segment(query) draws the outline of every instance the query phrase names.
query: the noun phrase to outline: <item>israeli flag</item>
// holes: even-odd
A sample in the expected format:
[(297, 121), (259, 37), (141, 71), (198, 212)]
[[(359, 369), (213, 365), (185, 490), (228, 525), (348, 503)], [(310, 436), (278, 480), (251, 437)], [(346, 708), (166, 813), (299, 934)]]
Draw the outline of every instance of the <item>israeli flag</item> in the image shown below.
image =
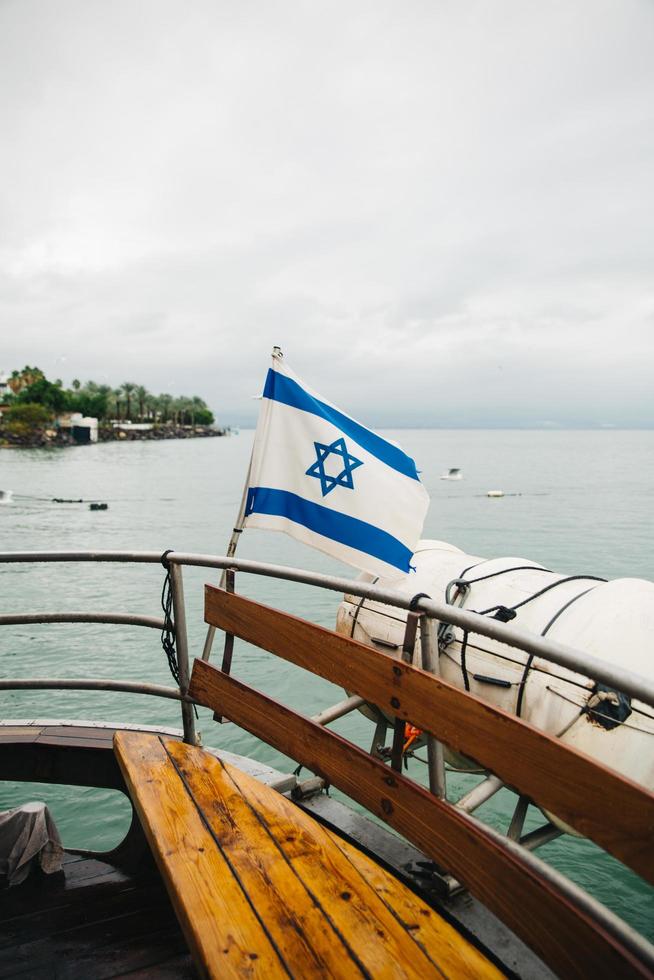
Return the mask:
[(275, 354), (265, 384), (246, 491), (243, 526), (283, 531), (302, 542), (376, 576), (396, 579), (410, 570), (410, 562), (421, 533), (429, 502), (426, 490), (420, 482), (414, 461), (395, 444), (374, 433), (313, 392)]

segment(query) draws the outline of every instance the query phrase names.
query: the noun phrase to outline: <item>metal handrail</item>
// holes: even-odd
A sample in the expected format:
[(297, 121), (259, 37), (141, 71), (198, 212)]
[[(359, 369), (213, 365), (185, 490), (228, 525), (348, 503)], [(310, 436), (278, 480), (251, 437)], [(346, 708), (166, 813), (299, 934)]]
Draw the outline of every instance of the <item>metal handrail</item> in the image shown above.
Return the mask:
[[(415, 610), (428, 616), (508, 645), (531, 655), (551, 662), (609, 685), (654, 707), (654, 681), (549, 638), (525, 632), (501, 622), (433, 599), (422, 598), (415, 604)], [(408, 610), (412, 599), (396, 591), (341, 577), (325, 575), (291, 567), (232, 557), (179, 552), (169, 552), (166, 557), (173, 567), (187, 566), (227, 569), (286, 580), (348, 594)], [(89, 551), (0, 552), (0, 564), (40, 562), (94, 562), (159, 564), (162, 552), (142, 551), (104, 551)]]
[(177, 688), (156, 684), (115, 680), (108, 678), (0, 678), (0, 690), (110, 690), (122, 692), (156, 696), (186, 702), (192, 705), (191, 699)]
[(164, 627), (164, 620), (156, 617), (133, 614), (70, 611), (72, 612), (49, 612), (6, 614), (0, 614), (0, 626), (7, 625), (25, 625), (55, 623), (78, 623), (124, 625), (136, 625), (161, 631)]

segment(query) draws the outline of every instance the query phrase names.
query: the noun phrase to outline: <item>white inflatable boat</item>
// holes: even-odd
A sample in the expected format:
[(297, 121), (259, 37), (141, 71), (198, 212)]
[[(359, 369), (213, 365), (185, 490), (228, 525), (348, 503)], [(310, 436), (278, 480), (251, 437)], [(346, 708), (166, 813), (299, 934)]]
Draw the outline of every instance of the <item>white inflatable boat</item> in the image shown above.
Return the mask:
[[(437, 541), (421, 541), (414, 557), (415, 572), (396, 581), (381, 582), (414, 596), (418, 592), (507, 622), (516, 627), (574, 646), (647, 677), (654, 675), (650, 637), (654, 634), (654, 583), (637, 579), (620, 579), (608, 582), (592, 575), (567, 575), (556, 573), (528, 560), (512, 557), (489, 559), (468, 555), (452, 545)], [(618, 691), (606, 689), (585, 677), (493, 641), (443, 624), (439, 630), (439, 662), (442, 678), (521, 718), (648, 788), (654, 790), (654, 711)], [(337, 630), (373, 647), (400, 655), (406, 619), (399, 610), (347, 595), (337, 614)], [(474, 761), (446, 752), (447, 763), (460, 770), (479, 771)], [(420, 663), (419, 643), (415, 643), (414, 661)], [(548, 814), (564, 831), (570, 829)]]

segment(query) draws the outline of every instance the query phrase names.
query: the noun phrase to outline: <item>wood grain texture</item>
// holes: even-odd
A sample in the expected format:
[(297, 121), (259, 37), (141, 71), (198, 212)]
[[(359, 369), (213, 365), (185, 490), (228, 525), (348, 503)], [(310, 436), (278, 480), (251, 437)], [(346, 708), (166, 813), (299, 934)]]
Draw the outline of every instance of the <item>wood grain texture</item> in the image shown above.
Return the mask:
[[(235, 784), (248, 799), (294, 872), (303, 882), (365, 971), (374, 977), (398, 976), (415, 977), (464, 977), (470, 961), (475, 964), (475, 977), (501, 977), (498, 970), (462, 936), (400, 882), (366, 856), (339, 841), (337, 837), (278, 794), (274, 795), (264, 786), (234, 768), (229, 772)], [(440, 921), (442, 929), (430, 935), (435, 941), (428, 946), (418, 940), (419, 924), (416, 920)], [(380, 893), (393, 894), (393, 906)], [(294, 821), (291, 834), (287, 830), (289, 817)], [(358, 860), (351, 860), (354, 852)]]
[[(201, 809), (220, 843), (220, 848), (236, 872), (239, 882), (263, 920), (286, 964), (300, 975), (330, 976), (347, 960), (353, 973), (361, 975), (352, 960), (349, 949), (326, 920), (322, 910), (312, 899), (301, 880), (289, 867), (275, 841), (270, 836), (258, 813), (254, 811), (229, 775), (229, 771), (214, 757), (187, 750), (188, 746), (169, 746), (168, 751), (177, 766), (197, 805)], [(292, 836), (295, 832), (293, 824), (286, 814), (281, 832), (285, 836)]]
[(191, 685), (192, 696), (201, 704), (211, 708), (303, 764), (388, 823), (449, 871), (546, 961), (560, 976), (586, 978), (590, 976), (651, 977), (652, 969), (562, 887), (536, 871), (533, 856), (528, 862), (519, 851), (481, 824), (431, 794), (421, 786), (388, 769), (383, 763), (340, 737), (202, 661), (195, 660)]
[(201, 975), (212, 977), (287, 977), (286, 970), (224, 857), (216, 846), (214, 839), (188, 795), (159, 737), (131, 732), (116, 732), (114, 748), (133, 802), (160, 870), (179, 921)]
[[(281, 795), (198, 748), (163, 737), (118, 732), (115, 743), (119, 759), (198, 967), (209, 976), (259, 976), (263, 966), (272, 976), (315, 977), (378, 977), (384, 980), (413, 980), (477, 976), (495, 980), (502, 974), (462, 936), (444, 922), (440, 931), (430, 924), (438, 915), (387, 873), (361, 854), (355, 861), (322, 826)], [(429, 952), (423, 940), (426, 935), (435, 940)]]
[(432, 955), (446, 974), (468, 980), (488, 975), (490, 965), (484, 956), (471, 944), (462, 944), (460, 935), (455, 928), (434, 910), (429, 908), (419, 898), (373, 861), (369, 860), (358, 849), (330, 831), (326, 831), (338, 847), (366, 881), (412, 934), (414, 940)]
[[(428, 954), (413, 934), (415, 919), (439, 918), (435, 912), (366, 856), (360, 855), (358, 867), (338, 846), (333, 835), (288, 800), (251, 777), (197, 749), (178, 743), (166, 746), (196, 804), (201, 807), (226, 856), (293, 975), (334, 977), (364, 975), (385, 978), (463, 977), (471, 960), (477, 966), (475, 976), (495, 978), (501, 975), (491, 963), (452, 928), (442, 923), (450, 941), (436, 943)], [(393, 894), (399, 912), (394, 912), (376, 891), (379, 884)], [(370, 881), (360, 871), (369, 866)]]
[(208, 623), (232, 633), (361, 696), (385, 711), (430, 733), (455, 750), (470, 757), (595, 842), (654, 885), (654, 795), (623, 776), (505, 712), (416, 667), (332, 631), (211, 586), (205, 586), (205, 618)]

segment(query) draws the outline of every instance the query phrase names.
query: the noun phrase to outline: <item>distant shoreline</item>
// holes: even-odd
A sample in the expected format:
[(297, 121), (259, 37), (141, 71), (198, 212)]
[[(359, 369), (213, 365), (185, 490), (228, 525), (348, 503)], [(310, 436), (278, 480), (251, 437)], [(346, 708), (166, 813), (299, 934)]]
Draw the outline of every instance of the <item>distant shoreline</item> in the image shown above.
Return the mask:
[(155, 441), (196, 438), (212, 438), (230, 435), (230, 428), (218, 428), (208, 425), (154, 425), (146, 430), (126, 424), (122, 426), (101, 426), (98, 430), (97, 443), (81, 443), (75, 440), (68, 429), (47, 428), (24, 436), (10, 436), (0, 428), (0, 449), (67, 448), (73, 446), (114, 442), (130, 442)]

